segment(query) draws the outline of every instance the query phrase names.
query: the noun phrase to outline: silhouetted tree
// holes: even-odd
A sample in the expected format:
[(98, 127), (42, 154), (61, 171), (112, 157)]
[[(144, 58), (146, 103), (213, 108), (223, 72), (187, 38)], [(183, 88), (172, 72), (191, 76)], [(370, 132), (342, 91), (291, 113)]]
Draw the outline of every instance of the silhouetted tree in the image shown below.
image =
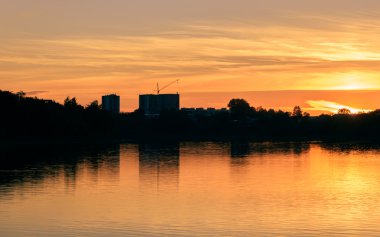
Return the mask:
[(67, 97), (64, 101), (64, 107), (68, 109), (83, 109), (83, 106), (79, 105), (77, 102), (75, 97), (74, 96), (71, 100), (70, 97)]
[(338, 114), (343, 115), (347, 115), (351, 114), (351, 111), (349, 109), (345, 108), (342, 108), (338, 110)]
[(299, 106), (295, 106), (293, 110), (292, 116), (295, 117), (302, 117), (303, 112), (302, 111), (301, 107)]
[(229, 110), (230, 108), (232, 118), (235, 119), (246, 119), (252, 110), (249, 104), (246, 100), (242, 99), (231, 99), (228, 105)]
[(91, 111), (100, 111), (102, 107), (99, 104), (97, 100), (94, 101), (87, 105), (85, 109)]
[(303, 112), (303, 116), (306, 117), (310, 117), (310, 113), (306, 112)]
[(20, 91), (16, 93), (17, 96), (21, 98), (23, 98), (27, 95), (26, 94), (24, 91)]

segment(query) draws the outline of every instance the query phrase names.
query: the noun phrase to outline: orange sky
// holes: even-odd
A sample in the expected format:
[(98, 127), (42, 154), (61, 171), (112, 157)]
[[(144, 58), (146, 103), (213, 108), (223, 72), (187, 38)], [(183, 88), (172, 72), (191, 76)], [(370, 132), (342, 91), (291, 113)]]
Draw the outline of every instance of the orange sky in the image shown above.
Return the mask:
[[(253, 105), (280, 108), (290, 108), (296, 104), (301, 104), (315, 113), (320, 111), (331, 112), (330, 107), (344, 106), (362, 110), (380, 108), (380, 103), (375, 103), (375, 94), (351, 94), (347, 98), (340, 93), (330, 96), (323, 92), (308, 97), (308, 92), (293, 93), (288, 91), (323, 90), (380, 90), (379, 66), (380, 52), (379, 34), (380, 16), (380, 2), (371, 0), (356, 1), (344, 0), (309, 2), (298, 0), (275, 1), (239, 0), (180, 1), (168, 0), (155, 1), (149, 0), (134, 1), (108, 0), (59, 1), (53, 0), (3, 0), (0, 12), (0, 89), (15, 91), (23, 90), (37, 96), (62, 102), (66, 96), (76, 96), (81, 103), (86, 104), (108, 93), (119, 93), (122, 97), (122, 111), (133, 111), (137, 105), (138, 93), (152, 93), (157, 82), (163, 85), (177, 79), (181, 79), (179, 84), (167, 89), (166, 93), (177, 92), (183, 94), (182, 105), (186, 107), (220, 107), (228, 103), (229, 98), (220, 96), (215, 100), (215, 93), (233, 92), (234, 97), (243, 97), (243, 91), (283, 91), (279, 97), (282, 103), (278, 104), (274, 98), (246, 97)], [(196, 93), (209, 93), (200, 101)]]

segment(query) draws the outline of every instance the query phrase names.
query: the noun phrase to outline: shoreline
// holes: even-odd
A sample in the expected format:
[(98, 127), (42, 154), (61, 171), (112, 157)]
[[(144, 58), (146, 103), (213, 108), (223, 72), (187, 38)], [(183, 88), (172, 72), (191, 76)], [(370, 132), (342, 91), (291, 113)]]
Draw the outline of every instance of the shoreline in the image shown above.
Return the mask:
[(293, 137), (259, 138), (239, 137), (241, 138), (233, 137), (212, 137), (188, 137), (184, 138), (172, 137), (152, 137), (149, 139), (133, 138), (111, 139), (36, 139), (14, 140), (0, 140), (0, 146), (15, 145), (91, 145), (98, 144), (102, 145), (109, 144), (126, 144), (155, 143), (185, 142), (237, 142), (260, 143), (272, 142), (277, 143), (285, 142), (306, 143), (374, 143), (379, 142), (379, 138), (344, 138), (346, 139), (338, 138), (324, 138), (315, 139), (311, 138)]

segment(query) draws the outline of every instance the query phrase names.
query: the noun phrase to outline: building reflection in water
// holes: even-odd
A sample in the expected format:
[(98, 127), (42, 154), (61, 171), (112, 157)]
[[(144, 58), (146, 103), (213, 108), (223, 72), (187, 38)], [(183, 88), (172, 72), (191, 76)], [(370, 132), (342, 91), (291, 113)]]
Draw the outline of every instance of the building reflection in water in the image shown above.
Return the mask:
[(158, 192), (161, 188), (164, 189), (169, 189), (178, 188), (179, 177), (180, 159), (180, 146), (179, 142), (170, 142), (168, 143), (145, 143), (139, 144), (139, 170), (140, 188), (144, 189), (148, 189), (155, 188)]
[[(277, 230), (279, 234), (290, 235), (299, 230), (302, 236), (337, 234), (347, 236), (379, 235), (380, 209), (378, 199), (380, 195), (379, 146), (364, 145), (307, 143), (276, 143), (186, 142), (165, 144), (128, 144), (106, 145), (34, 146), (0, 147), (0, 221), (2, 225), (0, 236), (26, 236), (31, 235), (64, 236), (178, 236), (186, 235), (199, 236), (207, 234), (219, 236), (262, 236)], [(332, 227), (320, 232), (320, 226)]]
[(240, 174), (244, 172), (252, 172), (245, 167), (271, 162), (274, 158), (287, 158), (291, 155), (296, 158), (293, 162), (296, 168), (308, 159), (297, 159), (310, 151), (311, 147), (320, 148), (329, 152), (342, 154), (362, 151), (378, 153), (380, 149), (379, 144), (367, 143), (331, 143), (285, 142), (234, 142), (212, 143), (201, 142), (187, 143), (171, 142), (173, 143), (166, 143), (121, 144), (123, 148), (124, 164), (122, 168), (124, 173), (120, 172), (120, 144), (98, 144), (86, 145), (82, 144), (38, 145), (0, 145), (0, 199), (17, 191), (21, 193), (27, 189), (38, 191), (38, 186), (42, 189), (44, 185), (54, 185), (63, 187), (63, 191), (69, 193), (74, 192), (80, 187), (95, 185), (118, 185), (121, 179), (120, 175), (125, 176), (123, 181), (131, 187), (138, 187), (142, 190), (146, 189), (163, 190), (178, 189), (181, 167), (182, 182), (184, 182), (184, 177), (191, 176), (190, 172), (198, 172), (203, 169), (207, 172), (209, 168), (206, 160), (212, 158), (213, 165), (211, 169), (222, 169), (228, 166), (233, 174)]

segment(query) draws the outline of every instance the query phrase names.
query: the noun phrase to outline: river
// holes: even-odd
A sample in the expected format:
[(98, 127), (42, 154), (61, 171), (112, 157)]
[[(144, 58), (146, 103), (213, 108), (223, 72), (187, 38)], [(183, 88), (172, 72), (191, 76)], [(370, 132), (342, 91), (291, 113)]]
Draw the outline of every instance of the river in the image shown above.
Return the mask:
[(4, 145), (0, 147), (0, 236), (8, 237), (17, 236), (322, 236), (380, 236), (380, 146), (366, 143), (273, 142), (172, 142), (168, 143), (142, 143), (77, 145)]

